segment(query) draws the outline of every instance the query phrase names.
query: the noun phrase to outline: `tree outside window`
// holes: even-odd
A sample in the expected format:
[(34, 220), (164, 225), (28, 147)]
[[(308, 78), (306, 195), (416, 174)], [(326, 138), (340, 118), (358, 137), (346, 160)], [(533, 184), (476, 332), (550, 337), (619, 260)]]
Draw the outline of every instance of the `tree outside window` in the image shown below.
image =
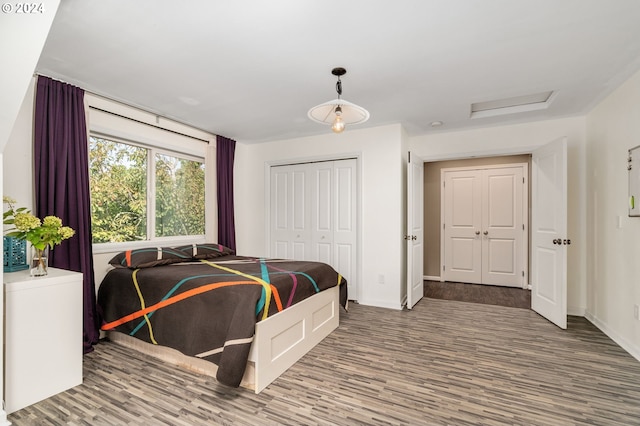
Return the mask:
[[(198, 235), (204, 235), (205, 201), (205, 166), (203, 162), (175, 154), (160, 153), (153, 149), (93, 135), (90, 138), (90, 185), (93, 243), (111, 243), (150, 240), (163, 237)], [(149, 186), (149, 181), (156, 183)]]

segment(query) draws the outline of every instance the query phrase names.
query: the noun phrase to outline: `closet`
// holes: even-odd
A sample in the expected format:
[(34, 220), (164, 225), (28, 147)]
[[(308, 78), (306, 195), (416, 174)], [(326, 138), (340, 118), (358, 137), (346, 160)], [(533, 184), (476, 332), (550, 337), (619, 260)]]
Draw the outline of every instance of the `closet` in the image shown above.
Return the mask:
[(463, 168), (441, 169), (442, 221), (442, 277), (446, 281), (521, 287), (525, 285), (528, 236), (527, 226), (528, 204), (527, 177), (528, 173), (527, 164), (516, 164), (507, 166), (489, 166), (481, 168)]
[(357, 299), (357, 228), (356, 224), (357, 202), (357, 159), (338, 160), (271, 166), (270, 174), (270, 257), (324, 262), (330, 265), (346, 278), (348, 285), (349, 299)]

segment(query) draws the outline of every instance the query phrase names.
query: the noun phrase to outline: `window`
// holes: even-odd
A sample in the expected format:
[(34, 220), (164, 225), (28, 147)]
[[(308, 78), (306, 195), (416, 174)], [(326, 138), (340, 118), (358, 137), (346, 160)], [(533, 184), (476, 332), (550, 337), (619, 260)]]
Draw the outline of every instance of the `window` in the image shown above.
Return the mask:
[(150, 240), (172, 237), (205, 235), (205, 165), (202, 159), (120, 140), (94, 134), (90, 136), (90, 180), (93, 243), (115, 243)]

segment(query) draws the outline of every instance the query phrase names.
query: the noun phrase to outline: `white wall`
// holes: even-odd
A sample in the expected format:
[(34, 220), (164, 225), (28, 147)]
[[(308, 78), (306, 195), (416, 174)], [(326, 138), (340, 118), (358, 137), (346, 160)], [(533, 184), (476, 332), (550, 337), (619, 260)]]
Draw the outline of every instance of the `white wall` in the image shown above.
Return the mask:
[(0, 93), (2, 93), (2, 100), (0, 104), (0, 151), (4, 146), (10, 134), (27, 87), (32, 76), (61, 0), (42, 0), (37, 2), (43, 6), (42, 13), (25, 14), (16, 12), (18, 2), (2, 2), (7, 6), (12, 7), (13, 13), (0, 13), (0, 51), (3, 65), (0, 69)]
[(33, 123), (35, 88), (36, 79), (32, 78), (14, 124), (13, 129), (5, 146), (4, 152), (3, 177), (3, 195), (9, 196), (17, 201), (16, 206), (23, 207), (33, 210), (34, 201), (33, 188)]
[(366, 129), (350, 129), (339, 135), (333, 134), (327, 126), (327, 135), (279, 141), (264, 144), (246, 145), (239, 143), (236, 149), (235, 173), (236, 233), (237, 248), (239, 255), (269, 256), (267, 219), (268, 212), (267, 197), (269, 191), (268, 165), (312, 159), (323, 159), (358, 156), (360, 169), (361, 231), (359, 238), (359, 248), (361, 252), (359, 294), (359, 303), (396, 309), (401, 309), (401, 288), (404, 284), (404, 245), (402, 224), (404, 220), (402, 150), (402, 127), (398, 124)]
[(640, 145), (640, 72), (626, 82), (587, 115), (587, 140), (588, 190), (586, 208), (588, 212), (587, 230), (588, 240), (587, 261), (588, 291), (586, 316), (624, 348), (640, 360), (640, 321), (634, 319), (633, 304), (640, 304), (640, 217), (628, 217), (628, 180), (627, 163), (628, 149)]
[(585, 183), (586, 173), (586, 126), (584, 117), (578, 117), (505, 126), (491, 127), (464, 131), (439, 133), (411, 138), (410, 143), (411, 151), (428, 161), (470, 157), (528, 153), (545, 144), (562, 137), (566, 135), (568, 142), (568, 236), (572, 241), (572, 245), (568, 247), (568, 313), (574, 315), (584, 315), (586, 307), (586, 215), (585, 211), (586, 199), (586, 187)]

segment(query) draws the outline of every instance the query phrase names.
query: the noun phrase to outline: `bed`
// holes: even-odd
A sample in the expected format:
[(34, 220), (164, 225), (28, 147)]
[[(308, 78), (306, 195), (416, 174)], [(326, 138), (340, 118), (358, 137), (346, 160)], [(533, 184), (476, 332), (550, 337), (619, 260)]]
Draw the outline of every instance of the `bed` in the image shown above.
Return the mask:
[(258, 393), (330, 333), (338, 326), (340, 305), (346, 310), (347, 296), (345, 279), (326, 263), (237, 256), (231, 250), (218, 244), (200, 244), (177, 247), (139, 249), (120, 253), (109, 262), (115, 267), (107, 273), (98, 290), (98, 310), (101, 317), (101, 328), (114, 341), (202, 373), (214, 375), (219, 382), (232, 387), (244, 386)]

